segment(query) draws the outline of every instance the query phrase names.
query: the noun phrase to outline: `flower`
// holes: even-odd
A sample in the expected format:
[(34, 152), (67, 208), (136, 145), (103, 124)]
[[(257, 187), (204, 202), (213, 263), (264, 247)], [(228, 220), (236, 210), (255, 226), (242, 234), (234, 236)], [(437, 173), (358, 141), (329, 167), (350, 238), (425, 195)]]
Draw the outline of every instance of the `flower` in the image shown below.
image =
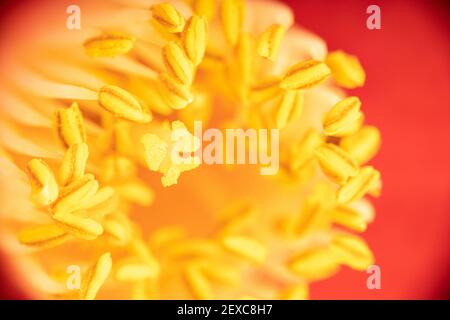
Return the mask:
[[(366, 196), (379, 194), (381, 174), (367, 163), (380, 147), (380, 136), (375, 127), (365, 125), (358, 97), (346, 97), (336, 84), (350, 89), (364, 84), (365, 74), (358, 60), (342, 51), (328, 54), (324, 42), (316, 36), (293, 25), (292, 12), (285, 6), (277, 2), (231, 0), (178, 2), (149, 5), (138, 0), (129, 0), (120, 4), (88, 3), (80, 5), (84, 16), (89, 17), (78, 33), (48, 29), (38, 43), (30, 42), (21, 62), (14, 61), (1, 89), (2, 113), (0, 134), (2, 202), (1, 216), (2, 242), (7, 250), (20, 249), (19, 262), (30, 270), (28, 276), (34, 278), (31, 291), (51, 297), (92, 299), (96, 297), (149, 299), (182, 298), (210, 299), (223, 298), (262, 298), (304, 299), (308, 297), (308, 283), (332, 276), (343, 265), (363, 271), (374, 262), (374, 256), (362, 238), (354, 233), (364, 231), (373, 218), (373, 210)], [(210, 166), (199, 163), (177, 163), (170, 156), (174, 143), (181, 143), (183, 152), (195, 152), (199, 146), (191, 143), (193, 121), (201, 121), (210, 128), (237, 128), (280, 129), (280, 172), (275, 176), (260, 176), (254, 165)], [(73, 289), (67, 286), (67, 266), (78, 265), (82, 268), (81, 287)], [(174, 142), (173, 132), (183, 132)]]

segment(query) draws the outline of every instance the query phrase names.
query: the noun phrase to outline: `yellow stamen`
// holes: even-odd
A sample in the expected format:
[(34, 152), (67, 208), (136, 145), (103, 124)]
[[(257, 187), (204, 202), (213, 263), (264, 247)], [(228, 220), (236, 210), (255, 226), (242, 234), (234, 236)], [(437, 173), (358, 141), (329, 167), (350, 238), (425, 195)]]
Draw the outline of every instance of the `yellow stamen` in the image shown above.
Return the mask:
[(193, 101), (193, 96), (191, 92), (189, 87), (180, 83), (170, 75), (166, 73), (162, 73), (158, 76), (160, 77), (160, 82), (159, 91), (163, 99), (172, 109), (179, 110), (184, 108)]
[(281, 88), (286, 90), (301, 89), (305, 89), (310, 88), (319, 84), (326, 80), (330, 76), (331, 72), (327, 65), (322, 62), (314, 60), (307, 60), (298, 63), (291, 67), (286, 74), (282, 80), (280, 84)]
[(361, 102), (358, 97), (347, 97), (338, 103), (325, 115), (323, 123), (324, 129), (324, 133), (327, 135), (332, 136), (337, 134), (351, 126), (356, 122), (357, 122), (361, 115), (360, 110)]
[(30, 182), (32, 188), (31, 195), (32, 200), (39, 206), (47, 206), (53, 203), (58, 197), (59, 193), (59, 189), (57, 184), (56, 179), (52, 171), (47, 164), (43, 160), (39, 159), (34, 159), (29, 161), (27, 165), (27, 172)]
[(44, 225), (25, 229), (20, 231), (19, 236), (19, 241), (23, 244), (28, 246), (44, 248), (48, 248), (55, 247), (65, 242), (69, 237), (68, 232), (63, 228), (54, 224)]
[(300, 143), (294, 146), (292, 150), (292, 161), (290, 162), (290, 166), (291, 170), (295, 171), (299, 170), (305, 166), (313, 157), (315, 149), (324, 143), (324, 140), (320, 134), (314, 129), (309, 129), (305, 134), (303, 138)]
[(178, 33), (182, 31), (185, 25), (185, 20), (183, 17), (176, 9), (172, 4), (166, 3), (161, 3), (151, 7), (153, 18), (164, 30), (170, 33)]
[(350, 154), (352, 158), (360, 164), (363, 164), (371, 160), (379, 150), (381, 143), (381, 139), (379, 130), (373, 126), (365, 126), (359, 131), (353, 135), (343, 138), (340, 143), (341, 148), (346, 151)]
[(340, 50), (329, 53), (325, 61), (332, 71), (333, 77), (338, 84), (346, 88), (350, 89), (363, 86), (366, 78), (365, 72), (358, 59), (356, 56), (350, 55)]
[(55, 214), (62, 213), (68, 213), (76, 211), (80, 208), (97, 192), (98, 188), (98, 183), (92, 174), (85, 174), (83, 177), (73, 182), (61, 190), (60, 196), (56, 202), (53, 205), (52, 209)]
[(264, 31), (261, 35), (258, 41), (257, 47), (257, 51), (260, 56), (268, 59), (274, 62), (277, 57), (281, 42), (285, 32), (285, 27), (278, 24), (274, 24)]
[(170, 42), (163, 48), (162, 53), (163, 61), (166, 67), (167, 71), (171, 76), (182, 84), (187, 85), (191, 85), (193, 78), (193, 66), (183, 49), (180, 45), (173, 41)]
[(331, 217), (334, 222), (355, 231), (360, 232), (364, 232), (367, 227), (367, 221), (363, 214), (360, 213), (357, 209), (347, 206), (338, 206), (331, 211)]
[(297, 274), (310, 280), (317, 280), (328, 277), (337, 271), (338, 266), (335, 260), (331, 254), (329, 249), (325, 247), (326, 248), (317, 248), (311, 249), (298, 255), (291, 259), (288, 265), (291, 271)]
[(147, 123), (152, 120), (152, 116), (144, 111), (142, 107), (138, 101), (131, 94), (124, 90), (116, 86), (108, 85), (103, 87), (99, 91), (98, 98), (100, 106), (114, 115), (121, 118), (132, 121), (140, 123)]
[(55, 119), (58, 135), (64, 146), (68, 147), (74, 144), (86, 142), (86, 133), (83, 118), (78, 106), (76, 102), (73, 102), (70, 108), (65, 109), (61, 108), (56, 111), (56, 115)]
[(81, 293), (82, 298), (86, 300), (93, 300), (96, 296), (101, 287), (106, 280), (111, 270), (112, 266), (112, 261), (110, 253), (105, 253), (100, 256), (97, 262), (94, 266), (90, 268), (83, 282), (83, 287)]
[(101, 224), (96, 221), (92, 219), (79, 217), (73, 214), (67, 213), (55, 213), (52, 218), (57, 222), (69, 232), (77, 237), (81, 239), (90, 240), (96, 239), (99, 235), (103, 234), (103, 228)]
[(108, 33), (100, 36), (94, 37), (87, 40), (84, 44), (85, 49), (88, 56), (93, 57), (115, 57), (115, 56), (128, 53), (133, 47), (134, 41), (135, 43), (135, 38), (124, 34), (118, 33)]
[(221, 4), (221, 15), (224, 31), (226, 38), (231, 45), (235, 46), (238, 40), (242, 28), (244, 16), (244, 4), (242, 0), (223, 0)]
[(59, 170), (59, 181), (60, 185), (64, 186), (80, 178), (84, 175), (87, 161), (89, 153), (87, 144), (83, 143), (71, 145), (67, 151), (63, 159), (61, 166)]
[(187, 56), (194, 65), (195, 66), (199, 65), (203, 58), (205, 53), (207, 41), (207, 36), (208, 26), (206, 18), (199, 16), (193, 15), (189, 20), (185, 28), (183, 35), (183, 43), (185, 52)]
[(329, 143), (320, 147), (315, 150), (315, 155), (324, 173), (334, 180), (339, 184), (343, 184), (351, 177), (355, 176), (358, 172), (359, 168), (350, 155), (339, 147), (333, 144)]
[(380, 173), (371, 166), (367, 166), (362, 168), (361, 168), (358, 174), (350, 179), (346, 184), (340, 187), (337, 194), (337, 198), (338, 202), (342, 203), (346, 203), (357, 200), (361, 198), (368, 192), (376, 186), (377, 182), (380, 178)]
[(332, 243), (330, 249), (333, 255), (339, 263), (344, 264), (354, 269), (364, 271), (371, 265), (374, 263), (374, 258), (372, 253), (366, 243), (362, 239), (357, 236), (348, 234), (340, 233), (336, 233), (333, 237)]
[(285, 128), (290, 121), (294, 116), (298, 116), (301, 114), (303, 107), (303, 94), (296, 90), (288, 90), (290, 91), (285, 91), (277, 108), (276, 115), (276, 127), (280, 129)]

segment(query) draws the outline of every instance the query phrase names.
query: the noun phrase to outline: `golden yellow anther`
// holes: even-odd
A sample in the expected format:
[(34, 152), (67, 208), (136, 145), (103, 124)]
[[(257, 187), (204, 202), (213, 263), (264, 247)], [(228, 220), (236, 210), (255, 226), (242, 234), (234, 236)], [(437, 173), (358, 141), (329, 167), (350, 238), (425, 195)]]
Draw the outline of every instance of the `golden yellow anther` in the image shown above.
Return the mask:
[(106, 280), (111, 270), (112, 266), (112, 261), (110, 253), (105, 253), (100, 256), (96, 264), (88, 270), (87, 274), (84, 278), (83, 285), (81, 292), (81, 297), (86, 300), (93, 300), (96, 296), (101, 287)]
[(325, 145), (321, 146), (314, 151), (316, 157), (324, 173), (339, 184), (343, 184), (351, 177), (355, 176), (359, 172), (359, 167), (354, 161), (348, 153), (343, 150), (339, 147), (330, 143)]
[(167, 71), (171, 76), (182, 84), (187, 85), (191, 85), (193, 78), (193, 66), (183, 49), (180, 45), (175, 42), (171, 41), (162, 49), (162, 53), (163, 61), (166, 67)]
[(184, 274), (185, 280), (191, 292), (195, 299), (208, 300), (213, 298), (212, 290), (210, 284), (201, 270), (197, 264), (191, 264), (186, 267)]
[(304, 168), (307, 163), (313, 158), (314, 152), (315, 149), (324, 143), (324, 140), (320, 134), (314, 129), (309, 129), (305, 134), (303, 138), (300, 143), (294, 146), (292, 150), (292, 156), (291, 154), (292, 159), (290, 163), (290, 168), (293, 172)]
[(98, 188), (98, 183), (92, 174), (85, 174), (81, 179), (76, 180), (61, 190), (60, 196), (56, 202), (53, 205), (52, 209), (55, 214), (62, 213), (70, 213), (82, 208), (85, 203), (97, 192)]
[(260, 264), (264, 262), (267, 256), (267, 249), (265, 245), (258, 241), (254, 239), (248, 237), (240, 236), (225, 236), (222, 240), (222, 246), (229, 251), (237, 255), (250, 261), (255, 263)]
[(280, 88), (287, 90), (301, 89), (305, 89), (310, 88), (319, 84), (326, 80), (330, 76), (331, 72), (327, 65), (322, 62), (314, 60), (307, 60), (298, 63), (291, 67), (287, 72), (280, 84)]
[(207, 17), (205, 18), (210, 22), (216, 13), (216, 0), (193, 0), (192, 4), (193, 10), (197, 15)]
[(278, 105), (276, 110), (275, 121), (276, 126), (279, 130), (285, 128), (292, 119), (297, 117), (301, 115), (303, 108), (303, 103), (304, 101), (302, 92), (295, 90), (290, 90), (284, 92)]
[(346, 88), (350, 89), (363, 86), (365, 82), (366, 75), (364, 70), (356, 56), (350, 55), (340, 50), (329, 53), (326, 59), (326, 64), (331, 68), (333, 77), (338, 84)]
[(172, 4), (166, 3), (160, 3), (162, 4), (157, 4), (151, 7), (152, 15), (153, 13), (153, 18), (163, 29), (170, 33), (178, 33), (182, 31), (185, 25), (185, 20), (183, 17), (176, 9)]
[(115, 278), (120, 281), (127, 282), (137, 282), (155, 278), (158, 274), (155, 269), (144, 263), (136, 263), (130, 262), (128, 263), (123, 263), (118, 266), (115, 274)]
[(122, 118), (126, 120), (133, 121), (139, 123), (147, 123), (152, 120), (152, 116), (144, 110), (136, 98), (126, 91), (116, 86), (111, 85), (107, 85), (100, 88), (98, 95), (98, 100), (101, 107), (110, 112), (117, 117)]
[(340, 143), (341, 148), (348, 152), (357, 163), (362, 164), (367, 162), (373, 158), (378, 151), (380, 147), (381, 143), (381, 136), (379, 131), (376, 127), (372, 126), (365, 126), (359, 131), (353, 135), (343, 138)]
[(193, 15), (189, 20), (187, 24), (183, 33), (183, 43), (185, 52), (187, 56), (193, 64), (195, 66), (199, 65), (203, 58), (205, 53), (207, 41), (208, 24), (206, 18), (201, 16)]
[(242, 0), (223, 0), (221, 4), (221, 17), (224, 31), (226, 38), (233, 47), (237, 42), (242, 29), (244, 16), (244, 4)]
[(80, 217), (74, 214), (68, 213), (56, 213), (51, 217), (69, 232), (77, 237), (81, 239), (87, 240), (91, 240), (96, 239), (99, 235), (103, 234), (103, 229), (102, 225), (93, 219)]
[(268, 59), (274, 62), (277, 57), (281, 42), (285, 33), (285, 27), (279, 24), (274, 24), (268, 28), (263, 32), (259, 38), (257, 46), (257, 51), (260, 56)]
[(189, 86), (180, 83), (170, 75), (166, 73), (160, 73), (160, 80), (159, 91), (163, 99), (171, 108), (175, 110), (179, 110), (184, 108), (193, 101), (193, 96), (190, 90)]
[(167, 153), (168, 145), (165, 141), (157, 136), (158, 135), (148, 133), (142, 136), (141, 141), (144, 147), (145, 153), (145, 158), (148, 168), (153, 171), (158, 171)]
[(59, 137), (65, 147), (69, 147), (73, 144), (86, 142), (86, 133), (85, 129), (82, 115), (78, 106), (76, 102), (73, 102), (70, 108), (61, 108), (57, 109), (55, 116), (55, 124), (57, 131)]
[(64, 186), (80, 178), (84, 175), (87, 161), (89, 153), (87, 144), (83, 143), (71, 145), (66, 152), (59, 170), (59, 177), (58, 175), (60, 185)]
[(112, 57), (128, 53), (133, 47), (136, 38), (124, 34), (118, 33), (108, 33), (100, 36), (94, 37), (87, 40), (84, 44), (85, 49), (88, 56), (93, 57)]
[(345, 185), (341, 186), (337, 193), (337, 199), (339, 203), (347, 203), (358, 200), (364, 196), (368, 192), (374, 188), (377, 184), (380, 178), (380, 173), (371, 166), (367, 166), (360, 169), (359, 173), (355, 176), (349, 179), (349, 180)]
[(46, 163), (46, 162), (40, 159), (33, 159), (27, 163), (27, 173), (30, 181), (31, 187), (31, 199), (39, 206), (47, 206), (53, 203), (58, 197), (59, 193), (59, 189), (54, 175), (52, 171)]
[(371, 251), (365, 242), (359, 237), (354, 235), (341, 233), (338, 233), (333, 236), (332, 242), (330, 248), (332, 254), (339, 263), (346, 265), (354, 269), (364, 271), (371, 265), (374, 263), (374, 257)]
[(331, 219), (336, 223), (343, 226), (355, 231), (360, 232), (364, 232), (367, 227), (367, 218), (355, 208), (350, 207), (341, 205), (331, 210)]
[(116, 196), (116, 192), (114, 188), (107, 186), (100, 189), (92, 196), (84, 199), (81, 204), (79, 210), (86, 210), (93, 217), (102, 217), (107, 214), (112, 213), (118, 206), (118, 200)]
[(358, 97), (352, 96), (353, 97), (348, 97), (342, 100), (332, 107), (326, 114), (323, 121), (324, 133), (329, 136), (334, 136), (347, 129), (360, 119), (361, 115), (360, 109), (361, 105), (361, 101)]
[(299, 254), (294, 257), (288, 262), (288, 266), (291, 271), (297, 274), (310, 280), (317, 280), (322, 279), (328, 277), (336, 272), (338, 268), (336, 261), (331, 254), (329, 248), (323, 247), (325, 248), (314, 248), (307, 251)]
[(69, 233), (63, 228), (59, 226), (54, 224), (44, 225), (21, 230), (18, 237), (20, 242), (25, 245), (35, 247), (48, 248), (55, 247), (65, 242), (69, 237)]

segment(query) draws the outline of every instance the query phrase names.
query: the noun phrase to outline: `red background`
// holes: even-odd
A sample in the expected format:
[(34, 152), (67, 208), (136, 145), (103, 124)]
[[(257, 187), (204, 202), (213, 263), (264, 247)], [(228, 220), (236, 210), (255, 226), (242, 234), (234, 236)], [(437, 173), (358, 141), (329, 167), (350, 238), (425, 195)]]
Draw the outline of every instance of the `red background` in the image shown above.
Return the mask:
[[(377, 263), (381, 268), (381, 290), (367, 290), (366, 285), (367, 274), (343, 269), (336, 277), (312, 285), (312, 298), (339, 299), (411, 299), (448, 298), (450, 285), (450, 252), (448, 248), (450, 237), (450, 141), (450, 99), (448, 90), (450, 82), (449, 6), (442, 1), (330, 1), (323, 0), (304, 1), (286, 0), (295, 12), (297, 23), (310, 29), (326, 40), (330, 50), (343, 49), (359, 57), (367, 72), (366, 86), (351, 93), (361, 97), (368, 122), (379, 127), (383, 136), (382, 148), (374, 163), (383, 175), (383, 196), (376, 200), (377, 218), (369, 228), (365, 236), (376, 255)], [(381, 7), (381, 30), (367, 30), (366, 25), (366, 7), (375, 3)], [(0, 299), (25, 298), (12, 285), (1, 269), (0, 262)], [(15, 8), (15, 4), (10, 4), (2, 10), (2, 15)]]

